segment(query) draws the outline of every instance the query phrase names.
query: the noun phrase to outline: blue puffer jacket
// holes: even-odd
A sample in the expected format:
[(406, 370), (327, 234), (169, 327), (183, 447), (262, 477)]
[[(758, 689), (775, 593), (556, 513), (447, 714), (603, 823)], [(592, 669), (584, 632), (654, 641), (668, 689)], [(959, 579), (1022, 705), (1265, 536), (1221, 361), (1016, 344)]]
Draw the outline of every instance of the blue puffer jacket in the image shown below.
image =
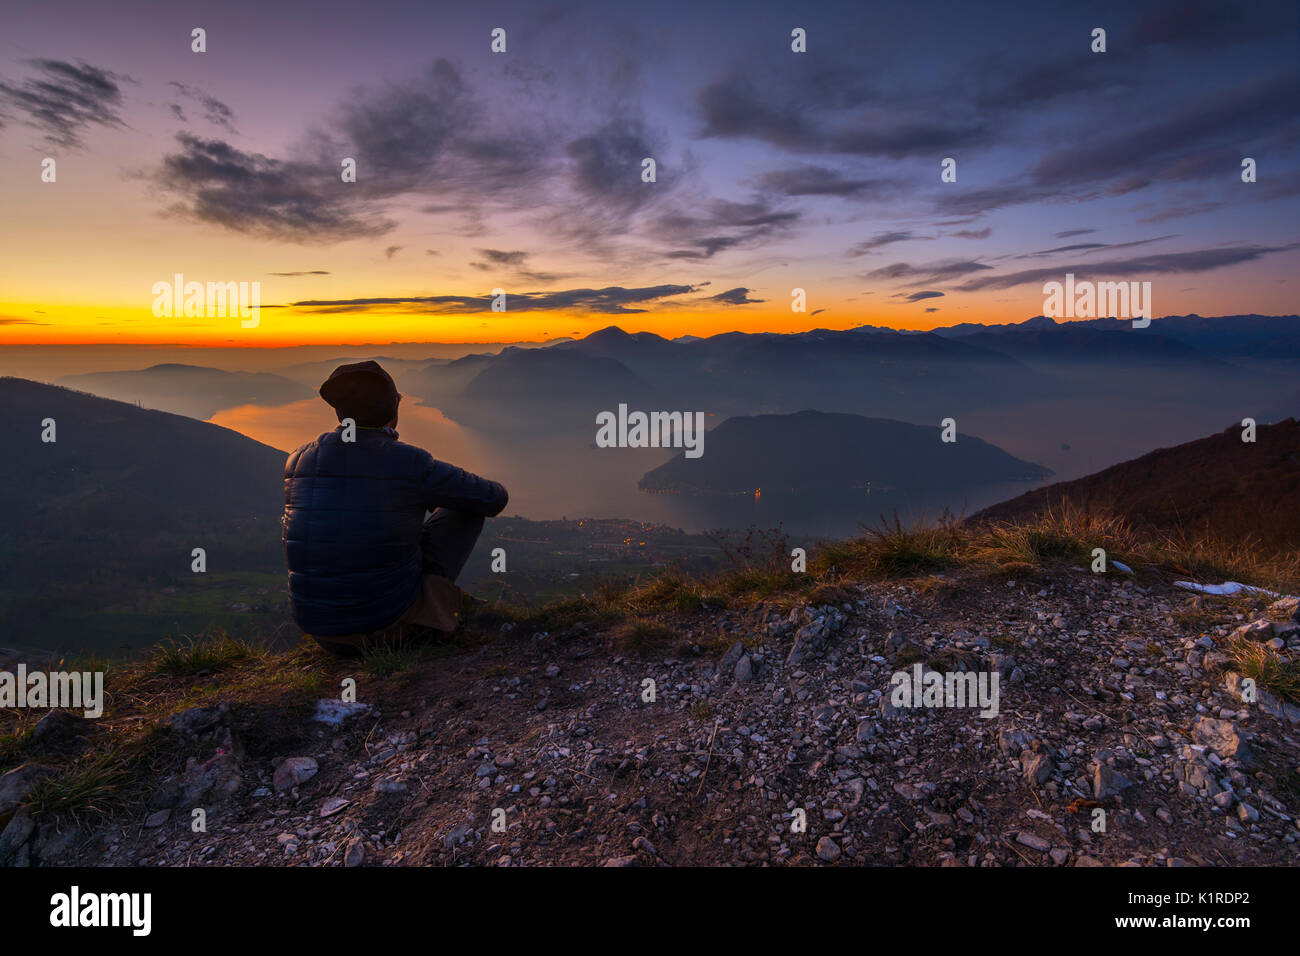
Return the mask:
[(291, 453), (285, 467), (285, 508), (282, 525), (293, 619), (304, 632), (323, 637), (374, 631), (393, 623), (415, 600), (421, 584), (421, 534), (425, 511), (443, 507), (488, 517), (500, 514), (509, 499), (503, 486), (433, 458), (426, 450), (398, 441), (394, 430), (357, 428), (354, 442), (342, 442), (342, 426)]

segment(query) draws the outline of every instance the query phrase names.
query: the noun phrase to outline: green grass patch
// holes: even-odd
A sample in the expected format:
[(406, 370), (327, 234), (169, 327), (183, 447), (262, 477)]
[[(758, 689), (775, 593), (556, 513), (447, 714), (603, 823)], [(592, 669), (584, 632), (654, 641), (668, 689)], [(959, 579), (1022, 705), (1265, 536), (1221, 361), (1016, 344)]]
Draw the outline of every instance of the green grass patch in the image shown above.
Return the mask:
[(959, 526), (947, 518), (931, 523), (920, 523), (905, 526), (896, 513), (891, 522), (883, 520), (876, 527), (867, 527), (862, 537), (846, 541), (824, 543), (814, 555), (812, 570), (837, 573), (843, 576), (868, 580), (894, 578), (937, 571), (951, 567), (960, 562), (963, 542)]
[(411, 668), (421, 656), (416, 648), (390, 647), (382, 647), (368, 653), (364, 660), (365, 671), (371, 676), (379, 678), (404, 672)]
[(1053, 560), (1076, 561), (1091, 567), (1094, 548), (1104, 548), (1108, 561), (1118, 559), (1131, 564), (1139, 540), (1128, 523), (1110, 512), (1066, 505), (1048, 509), (1038, 516), (1021, 522), (993, 524), (976, 528), (970, 553), (1003, 568), (1035, 568)]
[(1151, 560), (1194, 580), (1222, 582), (1230, 580), (1265, 588), (1285, 594), (1300, 591), (1300, 555), (1294, 552), (1276, 553), (1260, 547), (1253, 541), (1230, 542), (1182, 533), (1165, 535), (1151, 543), (1148, 550)]
[(1256, 682), (1257, 686), (1266, 689), (1293, 704), (1300, 703), (1300, 663), (1282, 659), (1277, 652), (1266, 644), (1243, 637), (1237, 637), (1227, 645), (1226, 650), (1233, 664), (1233, 669)]
[(151, 672), (156, 675), (179, 676), (220, 672), (263, 656), (266, 650), (245, 640), (230, 637), (222, 631), (211, 637), (192, 639), (182, 642), (170, 641), (160, 645), (153, 651), (149, 661)]
[(646, 654), (662, 651), (672, 645), (677, 640), (677, 632), (671, 628), (657, 622), (638, 620), (633, 622), (629, 622), (615, 629), (612, 635), (616, 644), (629, 653)]
[(120, 748), (83, 758), (64, 772), (37, 782), (33, 787), (24, 804), (33, 815), (53, 815), (69, 817), (79, 824), (88, 817), (99, 818), (109, 817), (123, 806), (123, 790), (136, 759)]

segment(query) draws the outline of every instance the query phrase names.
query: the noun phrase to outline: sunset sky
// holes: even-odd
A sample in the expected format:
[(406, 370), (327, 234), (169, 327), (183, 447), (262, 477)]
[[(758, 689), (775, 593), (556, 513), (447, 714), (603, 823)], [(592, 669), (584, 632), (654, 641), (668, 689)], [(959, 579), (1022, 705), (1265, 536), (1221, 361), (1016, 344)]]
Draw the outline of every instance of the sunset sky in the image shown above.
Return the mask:
[[(1019, 321), (1043, 311), (1042, 283), (1063, 278), (1151, 281), (1155, 314), (1294, 314), (1300, 262), (1300, 38), (1295, 3), (746, 3), (592, 3), (116, 3), (4, 0), (0, 31), (0, 344), (134, 342), (261, 346), (312, 343), (517, 341), (584, 334), (611, 324), (668, 335)], [(238, 317), (155, 318), (153, 286), (178, 274), (202, 282), (260, 282), (262, 311), (257, 328), (241, 328)], [(489, 311), (487, 297), (498, 286), (507, 292), (507, 312)], [(1093, 27), (1107, 29), (1107, 53), (1090, 52)], [(939, 181), (943, 158), (957, 159), (957, 183)], [(1241, 182), (1242, 158), (1257, 160), (1258, 183)], [(356, 158), (357, 183), (340, 181), (343, 158)], [(791, 312), (792, 288), (807, 290), (807, 312)], [(807, 30), (807, 53), (791, 51), (793, 28)], [(490, 52), (494, 27), (506, 29), (506, 53)], [(207, 52), (191, 52), (192, 28), (205, 29)], [(656, 160), (657, 182), (642, 183), (643, 158)], [(57, 181), (41, 182), (44, 158), (56, 160)]]

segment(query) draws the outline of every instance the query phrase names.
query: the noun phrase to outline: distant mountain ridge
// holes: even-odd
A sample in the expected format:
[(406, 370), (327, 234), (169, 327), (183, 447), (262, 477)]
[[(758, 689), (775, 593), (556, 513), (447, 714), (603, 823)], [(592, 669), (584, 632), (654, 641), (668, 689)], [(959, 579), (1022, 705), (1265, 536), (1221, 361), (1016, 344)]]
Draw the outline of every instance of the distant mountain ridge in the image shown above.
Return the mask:
[[(0, 430), (9, 453), (0, 458), (0, 482), (7, 519), (19, 522), (42, 507), (44, 499), (68, 495), (94, 501), (85, 486), (112, 474), (113, 486), (102, 489), (104, 506), (116, 509), (130, 502), (150, 516), (145, 524), (154, 528), (167, 523), (166, 500), (180, 500), (184, 513), (204, 513), (223, 519), (277, 514), (282, 501), (282, 470), (287, 454), (228, 429), (177, 414), (139, 408), (132, 404), (93, 396), (64, 387), (11, 378), (0, 378), (0, 405), (7, 409)], [(41, 441), (41, 421), (54, 419), (56, 442)], [(270, 480), (257, 481), (270, 468)]]
[(1077, 364), (1098, 362), (1132, 364), (1152, 363), (1162, 365), (1177, 364), (1199, 366), (1207, 371), (1228, 370), (1232, 367), (1223, 360), (1177, 338), (1160, 335), (1144, 337), (1101, 330), (1097, 327), (1053, 326), (1021, 327), (1015, 330), (967, 333), (954, 340), (987, 347), (1031, 364), (1036, 362)]
[(630, 408), (701, 411), (711, 420), (813, 409), (930, 425), (950, 416), (1003, 448), (1074, 478), (1162, 444), (1187, 440), (1228, 421), (1248, 416), (1269, 422), (1288, 407), (1300, 358), (1300, 316), (1234, 316), (1207, 318), (1192, 315), (1157, 318), (1145, 330), (1115, 319), (1058, 322), (1043, 315), (1001, 325), (964, 324), (921, 333), (870, 326), (785, 333), (737, 331), (677, 339), (610, 326), (580, 338), (527, 350), (510, 348), (449, 363), (433, 362), (399, 376), (399, 389), (437, 408), (459, 424), (517, 442), (563, 433), (569, 442), (592, 442), (597, 414), (627, 402)]
[(499, 355), (474, 357), (474, 375), (466, 375), (469, 366), (433, 365), (401, 376), (398, 387), (442, 409), (452, 419), (471, 426), (535, 428), (527, 420), (575, 422), (575, 427), (594, 427), (594, 414), (623, 402), (659, 401), (657, 407), (691, 408), (722, 416), (763, 412), (792, 412), (809, 406), (834, 411), (874, 413), (930, 419), (952, 404), (937, 390), (960, 391), (992, 404), (1052, 390), (1053, 383), (1015, 358), (974, 343), (889, 332), (870, 334), (854, 331), (816, 330), (804, 333), (727, 333), (679, 343), (651, 333), (629, 333), (611, 326), (581, 339), (538, 349), (504, 349)]
[(175, 363), (165, 363), (134, 371), (95, 372), (61, 377), (54, 384), (85, 391), (103, 398), (139, 404), (143, 407), (172, 412), (205, 421), (219, 411), (248, 404), (282, 405), (312, 397), (313, 389), (271, 372), (230, 372), (215, 368)]
[(1146, 329), (1134, 329), (1130, 319), (1101, 318), (1060, 321), (1040, 315), (1021, 322), (996, 325), (965, 323), (933, 330), (934, 334), (948, 338), (988, 340), (990, 336), (1004, 337), (1010, 347), (1015, 337), (1033, 332), (1042, 337), (1081, 335), (1092, 333), (1116, 333), (1130, 337), (1132, 341), (1153, 341), (1176, 342), (1213, 360), (1228, 361), (1243, 359), (1265, 362), (1283, 362), (1300, 363), (1300, 315), (1267, 316), (1254, 314), (1208, 317), (1190, 314), (1156, 317)]

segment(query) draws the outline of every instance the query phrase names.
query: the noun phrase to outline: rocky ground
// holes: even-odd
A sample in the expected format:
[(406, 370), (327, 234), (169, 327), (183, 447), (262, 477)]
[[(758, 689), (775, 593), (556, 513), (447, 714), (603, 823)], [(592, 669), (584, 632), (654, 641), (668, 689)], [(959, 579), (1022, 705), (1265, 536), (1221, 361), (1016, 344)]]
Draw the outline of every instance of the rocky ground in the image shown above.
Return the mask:
[[(1235, 635), (1279, 652), (1283, 663), (1300, 657), (1297, 600), (1197, 597), (1172, 585), (1068, 568), (1020, 579), (974, 569), (883, 584), (841, 586), (808, 598), (664, 613), (642, 630), (580, 622), (552, 634), (480, 613), (439, 653), (382, 679), (346, 662), (325, 660), (325, 694), (356, 678), (356, 703), (327, 698), (312, 712), (274, 719), (235, 698), (177, 710), (167, 723), (159, 773), (110, 821), (78, 826), (33, 816), (22, 797), (43, 773), (39, 759), (0, 777), (0, 862), (31, 864), (356, 866), (753, 865), (1133, 866), (1295, 865), (1300, 859), (1300, 710), (1261, 687), (1254, 701), (1228, 653)], [(891, 674), (921, 668), (999, 674), (999, 713), (986, 719), (974, 708), (897, 708), (890, 701)], [(67, 714), (44, 720), (47, 739), (75, 741), (88, 731)], [(206, 813), (206, 832), (193, 832), (194, 809)]]

